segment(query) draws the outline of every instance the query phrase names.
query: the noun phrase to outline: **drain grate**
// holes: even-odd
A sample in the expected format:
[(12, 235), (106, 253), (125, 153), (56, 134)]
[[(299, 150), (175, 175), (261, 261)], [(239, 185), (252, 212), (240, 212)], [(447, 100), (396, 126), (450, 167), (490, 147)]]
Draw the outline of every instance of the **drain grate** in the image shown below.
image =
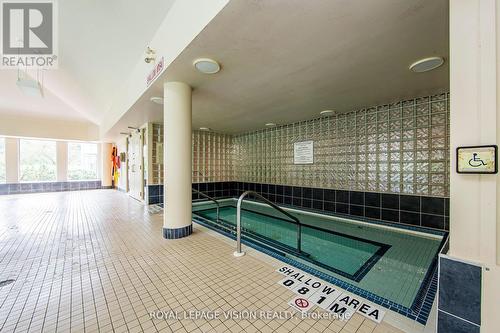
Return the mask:
[(14, 282), (16, 280), (11, 279), (7, 279), (7, 280), (0, 281), (0, 288), (10, 284)]

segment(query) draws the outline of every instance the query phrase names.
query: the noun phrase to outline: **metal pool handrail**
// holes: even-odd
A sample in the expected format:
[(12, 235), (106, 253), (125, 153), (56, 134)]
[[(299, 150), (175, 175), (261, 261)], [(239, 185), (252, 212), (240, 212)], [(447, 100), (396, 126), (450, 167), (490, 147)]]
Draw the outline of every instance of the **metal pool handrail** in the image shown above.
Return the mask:
[(204, 193), (200, 191), (193, 188), (192, 187), (192, 191), (199, 194), (200, 195), (212, 201), (216, 204), (217, 208), (217, 212), (216, 221), (219, 222), (220, 205), (215, 199)]
[(244, 199), (247, 195), (251, 194), (262, 200), (270, 206), (290, 218), (297, 226), (297, 248), (298, 252), (301, 252), (301, 228), (302, 224), (300, 223), (299, 219), (284, 210), (272, 202), (261, 195), (254, 191), (245, 191), (239, 198), (237, 203), (236, 234), (236, 239), (237, 243), (236, 250), (234, 253), (234, 256), (243, 256), (245, 253), (241, 251), (241, 205)]

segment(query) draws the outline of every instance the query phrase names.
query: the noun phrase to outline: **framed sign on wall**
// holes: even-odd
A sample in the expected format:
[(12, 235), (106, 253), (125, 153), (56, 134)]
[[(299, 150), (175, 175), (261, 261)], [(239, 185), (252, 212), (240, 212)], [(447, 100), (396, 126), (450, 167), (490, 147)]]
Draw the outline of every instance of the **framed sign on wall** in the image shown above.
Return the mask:
[(314, 142), (312, 141), (304, 141), (300, 142), (295, 142), (294, 145), (294, 164), (313, 164), (314, 162)]
[(497, 145), (486, 145), (484, 146), (478, 146), (458, 147), (456, 151), (456, 169), (457, 173), (468, 174), (495, 174), (498, 172), (497, 157)]

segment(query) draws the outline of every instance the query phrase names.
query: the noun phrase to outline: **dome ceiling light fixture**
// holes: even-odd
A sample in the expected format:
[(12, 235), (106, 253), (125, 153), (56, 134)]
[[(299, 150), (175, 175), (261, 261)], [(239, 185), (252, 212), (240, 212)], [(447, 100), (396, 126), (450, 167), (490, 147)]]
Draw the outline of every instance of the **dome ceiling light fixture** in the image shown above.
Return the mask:
[(215, 74), (219, 72), (221, 68), (219, 63), (216, 61), (212, 59), (206, 58), (198, 58), (193, 62), (193, 66), (200, 72), (204, 74)]
[(334, 114), (334, 111), (332, 110), (323, 110), (325, 111), (321, 111), (320, 114), (322, 116), (330, 116)]
[(409, 67), (410, 70), (416, 73), (421, 73), (430, 71), (435, 69), (439, 67), (444, 64), (444, 59), (441, 57), (429, 57), (427, 58), (421, 59), (411, 64)]
[(162, 105), (164, 104), (164, 101), (162, 97), (154, 96), (150, 98), (150, 101), (157, 104)]

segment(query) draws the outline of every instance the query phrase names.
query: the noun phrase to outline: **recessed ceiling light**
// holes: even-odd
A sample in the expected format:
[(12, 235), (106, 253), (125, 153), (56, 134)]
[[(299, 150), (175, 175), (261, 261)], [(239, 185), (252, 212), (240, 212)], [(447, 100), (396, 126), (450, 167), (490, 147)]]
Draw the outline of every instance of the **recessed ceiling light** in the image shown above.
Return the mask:
[(428, 57), (430, 58), (425, 58), (417, 61), (410, 65), (409, 68), (412, 71), (418, 73), (426, 72), (435, 69), (439, 67), (444, 63), (444, 59), (441, 57)]
[(162, 97), (154, 96), (155, 97), (151, 97), (150, 100), (151, 101), (157, 104), (162, 105), (163, 105), (164, 101)]
[(321, 110), (320, 115), (325, 116), (329, 116), (335, 113), (334, 112), (333, 110), (325, 110), (323, 111), (322, 112)]
[(200, 72), (206, 74), (214, 74), (220, 71), (220, 67), (219, 63), (212, 59), (206, 58), (198, 58), (200, 59), (196, 59), (193, 63), (194, 67)]
[(273, 127), (276, 126), (276, 123), (266, 123), (265, 126), (269, 127)]
[(211, 129), (207, 127), (200, 127), (199, 130), (204, 131), (208, 131)]

